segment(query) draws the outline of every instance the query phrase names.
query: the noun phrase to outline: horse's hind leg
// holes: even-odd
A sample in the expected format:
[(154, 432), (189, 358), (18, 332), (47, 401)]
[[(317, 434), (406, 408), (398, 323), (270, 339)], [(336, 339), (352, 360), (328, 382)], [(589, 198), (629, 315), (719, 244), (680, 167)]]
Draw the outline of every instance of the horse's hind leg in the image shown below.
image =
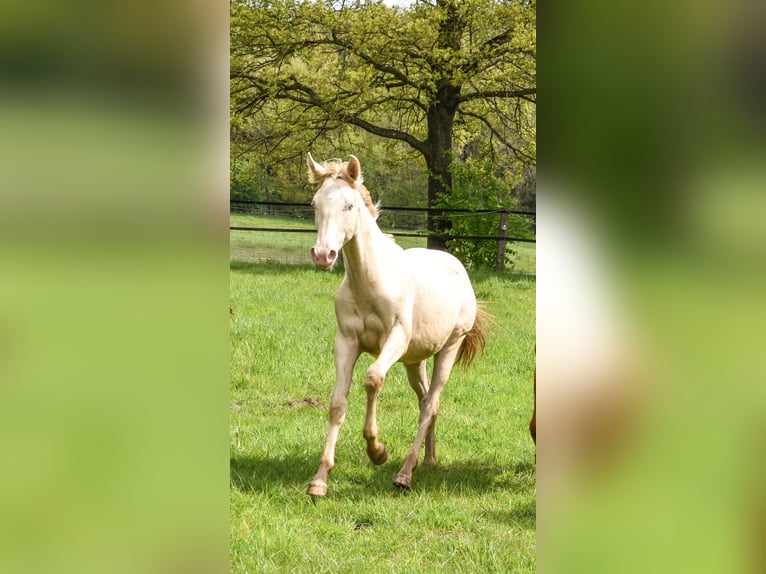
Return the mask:
[[(426, 368), (426, 360), (419, 363), (405, 365), (409, 383), (415, 392), (419, 400), (419, 407), (422, 411), (424, 404), (424, 398), (429, 388), (429, 383)], [(425, 437), (425, 450), (424, 465), (431, 466), (435, 464), (435, 421), (429, 427)]]
[(417, 433), (412, 447), (405, 459), (402, 467), (394, 480), (394, 485), (405, 488), (411, 488), (411, 474), (417, 466), (420, 448), (428, 433), (433, 432), (439, 407), (440, 393), (449, 376), (462, 340), (462, 338), (448, 348), (443, 349), (435, 355), (433, 376), (429, 388), (421, 402), (419, 425)]

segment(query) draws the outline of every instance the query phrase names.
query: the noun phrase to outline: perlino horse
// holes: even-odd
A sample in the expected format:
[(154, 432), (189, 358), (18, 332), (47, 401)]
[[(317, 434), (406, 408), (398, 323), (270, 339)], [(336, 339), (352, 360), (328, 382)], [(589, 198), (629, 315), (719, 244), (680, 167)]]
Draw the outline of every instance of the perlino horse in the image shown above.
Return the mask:
[[(434, 433), (440, 394), (455, 362), (468, 365), (484, 346), (487, 314), (479, 309), (469, 278), (462, 264), (449, 253), (418, 248), (404, 250), (381, 231), (375, 220), (376, 211), (364, 186), (359, 161), (352, 155), (349, 162), (317, 163), (308, 153), (309, 181), (321, 184), (312, 201), (318, 235), (310, 255), (316, 267), (322, 270), (331, 270), (342, 250), (345, 269), (345, 276), (335, 297), (335, 309), (338, 325), (334, 347), (336, 382), (330, 405), (328, 437), (318, 470), (308, 489), (310, 496), (324, 496), (327, 492), (327, 478), (334, 465), (334, 454), (340, 428), (344, 421), (354, 365), (364, 351), (377, 357), (365, 374), (364, 385), (368, 397), (364, 431), (369, 459), (379, 466), (387, 460), (387, 450), (379, 441), (376, 417), (376, 401), (388, 371), (396, 361), (404, 364), (409, 382), (420, 401), (419, 426), (411, 449), (393, 483), (399, 487), (410, 488), (412, 472), (417, 465), (421, 444), (425, 441), (425, 465), (435, 465), (435, 444)], [(425, 361), (432, 355), (434, 359), (432, 379), (429, 385)]]

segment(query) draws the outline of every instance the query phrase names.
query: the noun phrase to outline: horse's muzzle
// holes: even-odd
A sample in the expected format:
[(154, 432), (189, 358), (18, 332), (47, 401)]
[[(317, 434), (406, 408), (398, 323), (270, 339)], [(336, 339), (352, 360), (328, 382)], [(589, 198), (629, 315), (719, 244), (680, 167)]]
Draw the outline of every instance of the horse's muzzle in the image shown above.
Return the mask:
[(316, 267), (319, 269), (328, 271), (332, 269), (337, 260), (338, 256), (337, 250), (329, 249), (315, 245), (310, 252), (311, 258)]

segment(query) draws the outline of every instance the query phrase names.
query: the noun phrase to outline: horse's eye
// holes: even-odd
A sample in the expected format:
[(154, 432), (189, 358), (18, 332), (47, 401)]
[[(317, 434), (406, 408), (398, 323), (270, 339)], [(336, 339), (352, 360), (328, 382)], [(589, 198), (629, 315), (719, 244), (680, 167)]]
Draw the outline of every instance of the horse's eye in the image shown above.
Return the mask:
[(348, 211), (352, 210), (354, 206), (353, 203), (349, 203), (351, 204), (346, 204), (344, 208), (344, 211)]

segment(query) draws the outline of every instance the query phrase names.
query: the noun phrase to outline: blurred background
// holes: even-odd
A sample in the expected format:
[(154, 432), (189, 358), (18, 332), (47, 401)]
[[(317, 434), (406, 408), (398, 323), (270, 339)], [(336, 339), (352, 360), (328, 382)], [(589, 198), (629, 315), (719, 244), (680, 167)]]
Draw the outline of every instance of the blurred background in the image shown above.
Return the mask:
[[(228, 532), (227, 385), (228, 6), (164, 0), (138, 3), (4, 2), (0, 7), (0, 445), (5, 458), (0, 483), (0, 571), (197, 572), (225, 570)], [(541, 572), (753, 572), (764, 570), (766, 405), (763, 333), (766, 316), (765, 148), (766, 100), (766, 11), (759, 2), (547, 2), (539, 14), (538, 263), (539, 567)]]
[(226, 220), (228, 207), (228, 6), (172, 1), (126, 3), (65, 1), (34, 3), (11, 1), (0, 4), (0, 449), (4, 453), (0, 485), (0, 570), (7, 572), (198, 572), (227, 569), (228, 515), (228, 372), (227, 315), (228, 281)]
[(763, 222), (766, 204), (766, 41), (763, 33), (766, 15), (762, 2), (740, 1), (724, 5), (708, 2), (547, 3), (539, 13), (538, 258), (538, 552), (540, 572), (763, 572), (766, 511), (763, 453), (766, 444), (763, 327), (766, 316), (766, 227)]

